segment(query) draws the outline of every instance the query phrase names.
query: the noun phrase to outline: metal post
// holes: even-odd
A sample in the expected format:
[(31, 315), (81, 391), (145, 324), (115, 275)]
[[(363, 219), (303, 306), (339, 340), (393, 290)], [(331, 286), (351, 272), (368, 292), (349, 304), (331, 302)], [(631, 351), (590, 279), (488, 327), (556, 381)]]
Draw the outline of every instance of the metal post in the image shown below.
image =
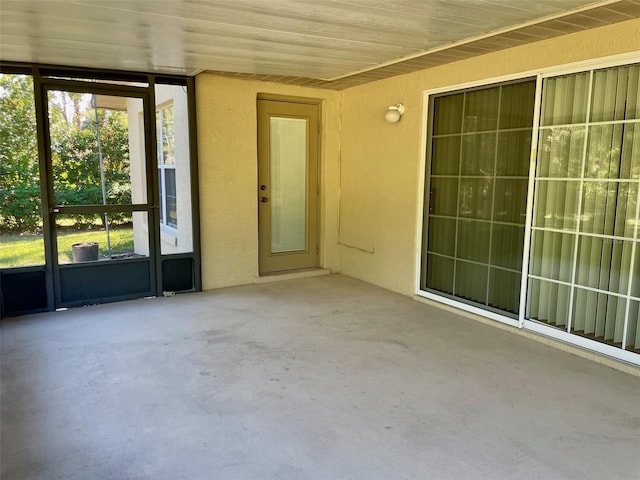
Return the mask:
[[(100, 172), (101, 186), (103, 204), (105, 207), (107, 203), (106, 198), (106, 190), (104, 170), (102, 150), (99, 120), (96, 97), (96, 95), (92, 93), (92, 105), (94, 109), (96, 128), (97, 143), (98, 149), (99, 168)], [(110, 243), (109, 224), (108, 215), (105, 211), (104, 216), (105, 229), (107, 238), (108, 256), (111, 260), (112, 256)]]

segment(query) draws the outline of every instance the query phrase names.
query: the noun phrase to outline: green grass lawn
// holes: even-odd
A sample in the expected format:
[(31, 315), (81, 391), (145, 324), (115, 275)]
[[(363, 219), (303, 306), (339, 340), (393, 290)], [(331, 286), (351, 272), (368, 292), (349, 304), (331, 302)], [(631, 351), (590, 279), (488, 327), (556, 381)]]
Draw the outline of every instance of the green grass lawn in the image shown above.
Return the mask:
[[(0, 235), (0, 268), (23, 266), (40, 265), (44, 264), (44, 244), (43, 237), (39, 235)], [(72, 263), (72, 244), (86, 242), (99, 242), (99, 258), (105, 258), (108, 254), (106, 233), (102, 231), (74, 231), (70, 232), (63, 232), (58, 234), (58, 253), (59, 263)], [(110, 230), (111, 253), (116, 254), (133, 252), (133, 228), (119, 228)]]

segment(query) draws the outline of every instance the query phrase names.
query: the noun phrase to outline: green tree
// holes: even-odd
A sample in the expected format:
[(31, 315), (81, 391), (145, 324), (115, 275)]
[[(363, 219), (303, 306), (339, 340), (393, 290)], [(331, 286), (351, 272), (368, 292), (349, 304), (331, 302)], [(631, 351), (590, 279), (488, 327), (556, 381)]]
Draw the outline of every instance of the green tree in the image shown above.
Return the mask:
[[(50, 91), (48, 102), (52, 163), (55, 199), (56, 203), (64, 205), (98, 205), (103, 204), (96, 120), (99, 125), (107, 204), (127, 204), (131, 202), (131, 190), (129, 170), (128, 133), (127, 114), (121, 111), (98, 109), (97, 119), (89, 100), (91, 96), (87, 94)], [(35, 111), (32, 77), (23, 75), (0, 75), (0, 231), (23, 232), (33, 232), (41, 228), (40, 188)], [(111, 222), (124, 223), (131, 221), (130, 215), (114, 214), (109, 217)], [(76, 214), (73, 218), (79, 225), (93, 223), (95, 219)]]
[(24, 75), (0, 75), (0, 229), (11, 231), (34, 231), (41, 227), (40, 194), (36, 124), (32, 77)]
[[(54, 188), (57, 203), (64, 205), (99, 205), (103, 203), (100, 169), (100, 164), (95, 113), (93, 109), (87, 109), (75, 121), (67, 122), (62, 119), (51, 122), (51, 141)], [(131, 188), (130, 183), (127, 118), (125, 113), (111, 110), (98, 109), (98, 123), (100, 130), (100, 141), (105, 182), (106, 204), (127, 204), (131, 202)], [(109, 220), (121, 223), (130, 220), (129, 216), (112, 214)], [(78, 215), (74, 217), (79, 224), (87, 223), (91, 219)]]

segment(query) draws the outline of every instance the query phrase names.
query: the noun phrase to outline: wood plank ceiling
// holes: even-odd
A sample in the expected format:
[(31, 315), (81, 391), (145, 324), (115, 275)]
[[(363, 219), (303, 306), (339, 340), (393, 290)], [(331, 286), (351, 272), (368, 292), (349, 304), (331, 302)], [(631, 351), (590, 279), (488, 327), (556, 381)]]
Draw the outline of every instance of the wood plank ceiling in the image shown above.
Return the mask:
[(162, 73), (194, 74), (204, 71), (212, 71), (222, 75), (328, 88), (341, 89), (531, 42), (640, 17), (640, 0), (401, 0), (0, 0), (0, 60)]

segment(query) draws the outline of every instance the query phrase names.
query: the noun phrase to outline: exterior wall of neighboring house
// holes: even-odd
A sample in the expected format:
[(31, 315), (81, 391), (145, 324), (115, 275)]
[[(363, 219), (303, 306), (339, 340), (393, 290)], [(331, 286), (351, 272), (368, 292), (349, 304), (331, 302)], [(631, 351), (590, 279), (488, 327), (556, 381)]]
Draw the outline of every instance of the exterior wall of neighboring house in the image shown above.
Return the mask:
[[(341, 115), (340, 229), (339, 246), (340, 272), (406, 295), (415, 294), (417, 269), (416, 255), (420, 226), (419, 211), (423, 194), (421, 183), (421, 163), (425, 148), (424, 91), (433, 89), (458, 86), (470, 82), (485, 81), (490, 84), (493, 79), (523, 72), (534, 72), (539, 69), (640, 50), (640, 19), (625, 22), (518, 47), (348, 89), (343, 92)], [(386, 107), (402, 102), (407, 110), (399, 123), (391, 125), (383, 121)]]
[[(161, 254), (183, 253), (191, 252), (193, 248), (189, 153), (187, 96), (182, 86), (164, 85), (156, 85), (155, 93), (156, 99), (156, 111), (169, 106), (173, 107), (175, 131), (175, 156), (177, 228), (165, 224), (161, 225)], [(146, 193), (146, 178), (144, 172), (144, 125), (142, 111), (140, 102), (129, 101), (127, 106), (131, 163), (132, 195), (133, 202), (144, 202), (144, 197)], [(146, 214), (134, 214), (134, 249), (136, 253), (148, 255), (148, 235)]]
[(320, 267), (338, 271), (337, 253), (340, 143), (340, 92), (246, 80), (239, 80), (208, 74), (199, 74), (196, 80), (200, 198), (200, 216), (202, 247), (202, 277), (204, 290), (256, 282), (258, 275), (258, 242), (257, 127), (256, 104), (258, 94), (268, 94), (300, 97), (321, 100), (321, 125), (319, 171), (320, 195), (319, 218)]

